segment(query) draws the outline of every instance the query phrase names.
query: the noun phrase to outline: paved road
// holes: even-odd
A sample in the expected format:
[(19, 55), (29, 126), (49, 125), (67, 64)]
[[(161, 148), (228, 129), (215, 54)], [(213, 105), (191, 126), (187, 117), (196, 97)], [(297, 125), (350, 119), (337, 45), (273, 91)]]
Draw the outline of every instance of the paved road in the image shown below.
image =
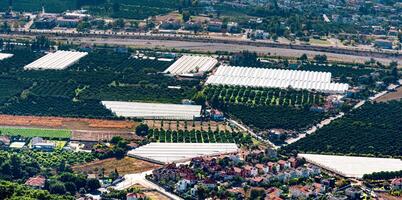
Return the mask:
[(114, 188), (114, 189), (119, 190), (123, 190), (128, 188), (136, 184), (139, 184), (147, 188), (154, 189), (163, 194), (171, 199), (176, 200), (183, 200), (180, 197), (167, 191), (163, 188), (149, 181), (145, 178), (145, 176), (152, 173), (152, 170), (144, 172), (133, 174), (128, 174), (124, 176), (125, 180), (124, 181), (117, 184)]
[(232, 119), (229, 119), (229, 121), (230, 123), (235, 125), (240, 129), (247, 132), (254, 137), (259, 140), (263, 142), (268, 143), (273, 149), (277, 149), (280, 147), (278, 146), (277, 146), (270, 141), (265, 139), (261, 137), (255, 133), (248, 127)]

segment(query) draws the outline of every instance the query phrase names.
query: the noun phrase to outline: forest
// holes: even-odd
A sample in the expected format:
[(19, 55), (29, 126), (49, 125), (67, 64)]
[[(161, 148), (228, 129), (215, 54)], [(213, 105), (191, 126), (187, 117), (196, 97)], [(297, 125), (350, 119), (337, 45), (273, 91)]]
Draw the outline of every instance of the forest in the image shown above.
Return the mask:
[(332, 154), (377, 156), (386, 156), (401, 157), (402, 153), (401, 145), (402, 143), (402, 137), (401, 133), (402, 127), (402, 102), (394, 101), (387, 103), (367, 103), (360, 108), (349, 113), (343, 118), (337, 120), (319, 130), (315, 133), (308, 136), (304, 139), (289, 145), (284, 149), (290, 151), (297, 148), (300, 152)]

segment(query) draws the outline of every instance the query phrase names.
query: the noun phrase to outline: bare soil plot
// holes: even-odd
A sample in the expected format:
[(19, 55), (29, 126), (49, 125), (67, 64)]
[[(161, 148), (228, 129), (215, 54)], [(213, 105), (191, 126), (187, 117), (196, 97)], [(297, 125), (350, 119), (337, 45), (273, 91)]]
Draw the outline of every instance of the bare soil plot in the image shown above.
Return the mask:
[(0, 125), (7, 126), (22, 126), (26, 127), (49, 128), (55, 128), (79, 130), (113, 130), (115, 129), (121, 131), (132, 131), (136, 127), (138, 123), (136, 122), (124, 120), (106, 120), (98, 119), (76, 118), (52, 117), (25, 116), (4, 115), (0, 115)]
[(115, 158), (103, 159), (105, 160), (99, 160), (80, 165), (72, 166), (73, 171), (82, 173), (91, 174), (97, 174), (103, 169), (105, 170), (103, 174), (108, 175), (117, 169), (119, 175), (123, 175), (127, 174), (138, 173), (155, 169), (161, 166), (161, 165), (156, 164), (141, 160), (129, 157), (125, 157), (119, 160)]
[(401, 100), (402, 98), (402, 87), (399, 87), (395, 92), (391, 92), (385, 95), (380, 97), (377, 99), (375, 100), (378, 102), (385, 102), (393, 100)]
[(110, 140), (115, 136), (119, 136), (125, 139), (130, 140), (138, 140), (142, 139), (140, 138), (132, 132), (122, 131), (107, 131), (87, 130), (73, 130), (71, 140), (80, 141), (98, 141), (105, 140), (109, 141)]

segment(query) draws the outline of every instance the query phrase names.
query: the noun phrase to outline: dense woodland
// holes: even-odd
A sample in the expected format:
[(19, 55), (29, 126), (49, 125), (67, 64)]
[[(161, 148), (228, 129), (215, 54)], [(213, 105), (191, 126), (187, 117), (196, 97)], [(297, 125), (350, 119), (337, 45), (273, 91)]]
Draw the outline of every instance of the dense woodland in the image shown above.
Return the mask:
[(402, 127), (402, 102), (393, 101), (388, 103), (367, 103), (362, 107), (348, 114), (343, 118), (337, 120), (319, 130), (315, 133), (284, 148), (289, 151), (296, 149), (302, 152), (318, 153), (363, 155), (380, 156), (388, 156), (401, 157), (402, 153), (401, 145), (402, 143), (402, 137), (401, 133)]
[[(130, 58), (130, 53), (117, 53), (111, 50), (96, 50), (66, 70), (56, 70), (24, 71), (22, 67), (33, 61), (43, 54), (29, 50), (13, 50), (14, 57), (0, 61), (1, 68), (0, 81), (0, 94), (0, 113), (20, 115), (38, 115), (84, 117), (112, 118), (113, 114), (102, 106), (100, 100), (142, 101), (149, 102), (180, 103), (182, 99), (191, 99), (196, 92), (199, 81), (183, 81), (159, 74), (172, 63), (154, 60)], [(182, 89), (169, 89), (168, 86), (180, 86)]]

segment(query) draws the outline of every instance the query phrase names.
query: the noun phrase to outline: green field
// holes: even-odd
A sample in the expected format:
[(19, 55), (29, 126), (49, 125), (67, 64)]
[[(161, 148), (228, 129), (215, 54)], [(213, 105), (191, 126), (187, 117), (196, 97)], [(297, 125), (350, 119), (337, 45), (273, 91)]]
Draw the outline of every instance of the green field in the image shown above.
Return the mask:
[(0, 127), (0, 134), (3, 135), (15, 136), (19, 135), (25, 137), (37, 137), (56, 138), (70, 138), (71, 136), (71, 131), (69, 130), (55, 130), (49, 129), (29, 128), (18, 128), (4, 127)]

